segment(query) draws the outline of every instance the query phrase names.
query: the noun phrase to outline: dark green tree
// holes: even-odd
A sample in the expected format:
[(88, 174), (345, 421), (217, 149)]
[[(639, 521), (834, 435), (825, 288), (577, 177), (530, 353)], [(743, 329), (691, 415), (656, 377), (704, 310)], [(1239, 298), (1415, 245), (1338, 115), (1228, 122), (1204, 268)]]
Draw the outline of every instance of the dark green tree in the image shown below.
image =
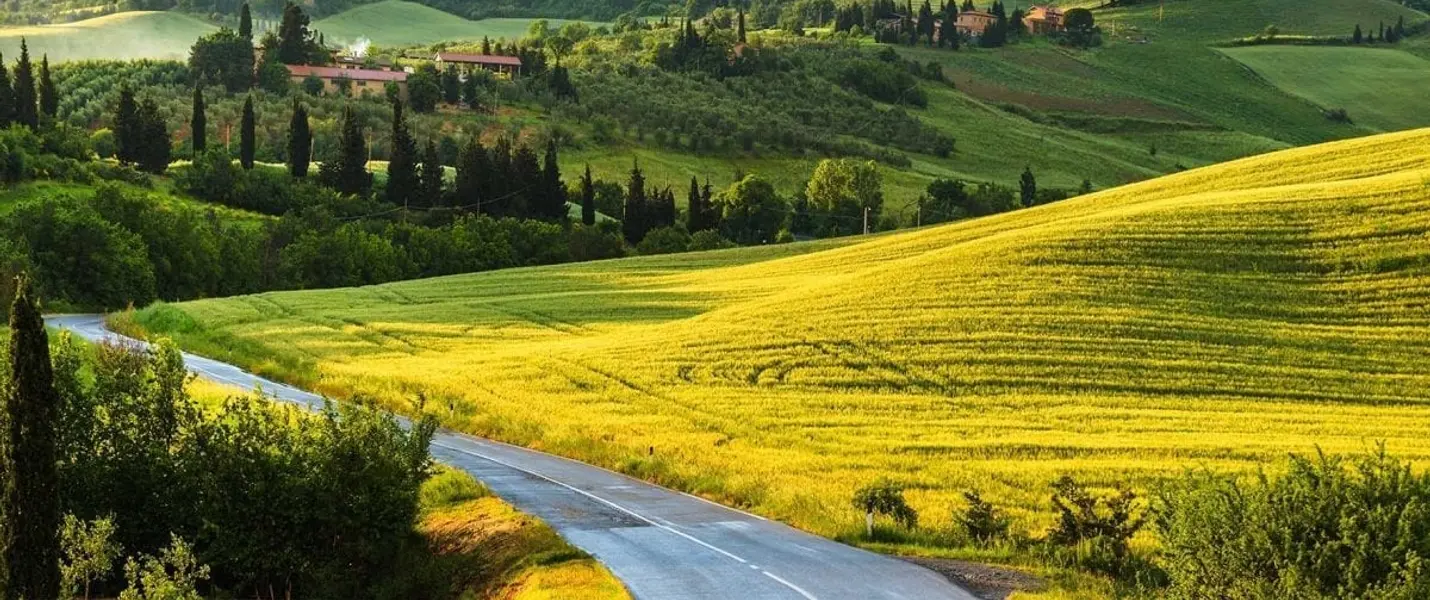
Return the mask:
[(0, 129), (6, 128), (15, 120), (15, 102), (14, 93), (9, 74), (3, 62), (3, 55), (0, 55)]
[(363, 124), (350, 105), (344, 108), (337, 160), (324, 161), (321, 167), (320, 175), (325, 184), (342, 193), (365, 195), (371, 190), (372, 177), (366, 168), (368, 157)]
[(310, 63), (312, 51), (312, 37), (308, 27), (310, 22), (308, 17), (298, 5), (288, 1), (284, 9), (278, 35), (279, 40), (278, 53), (278, 60), (285, 64), (293, 64), (298, 65)]
[(487, 184), (491, 177), (489, 155), (478, 139), (473, 135), (461, 149), (456, 167), (456, 204), (470, 208), (472, 212), (481, 212), (481, 204), (489, 198), (485, 194)]
[(738, 8), (737, 17), (737, 41), (742, 44), (747, 42), (746, 27), (746, 15), (742, 6)]
[(444, 169), (436, 144), (428, 139), (424, 148), (420, 174), (420, 198), (418, 204), (424, 207), (434, 207), (442, 204)]
[(511, 180), (515, 182), (515, 189), (504, 195), (500, 204), (495, 206), (498, 213), (521, 218), (548, 218), (546, 191), (547, 187), (543, 170), (536, 152), (529, 145), (521, 144), (512, 154), (508, 173)]
[(22, 275), (16, 279), (15, 296), (10, 315), (10, 373), (4, 399), (3, 464), (4, 490), (0, 502), (0, 517), (4, 524), (4, 563), (7, 572), (5, 598), (60, 598), (60, 490), (57, 466), (57, 439), (60, 400), (55, 388), (48, 338), (37, 300), (28, 278)]
[(193, 93), (191, 117), (191, 137), (193, 156), (197, 158), (206, 150), (206, 106), (201, 86), (196, 85)]
[(254, 166), (256, 150), (256, 117), (253, 104), (253, 99), (250, 94), (245, 100), (242, 111), (240, 133), (240, 165), (246, 170), (251, 170)]
[(165, 120), (156, 101), (152, 98), (148, 98), (140, 106), (138, 112), (138, 124), (139, 152), (138, 163), (141, 170), (155, 174), (162, 174), (167, 170), (171, 157), (171, 144)]
[(450, 105), (456, 105), (461, 102), (462, 82), (457, 70), (456, 65), (448, 65), (441, 75), (441, 85), (443, 93), (443, 101)]
[(1020, 198), (1023, 206), (1033, 206), (1036, 202), (1036, 197), (1037, 187), (1034, 175), (1031, 171), (1030, 167), (1026, 167), (1020, 178)]
[(623, 233), (627, 242), (633, 246), (641, 241), (649, 228), (646, 218), (648, 211), (644, 177), (637, 162), (631, 170), (627, 186), (625, 202), (623, 213)]
[(290, 174), (295, 178), (305, 178), (308, 172), (312, 146), (312, 137), (306, 107), (295, 97), (288, 137), (288, 161)]
[(580, 181), (580, 193), (582, 213), (582, 223), (588, 226), (594, 225), (596, 221), (595, 188), (589, 164), (587, 164), (583, 175)]
[(58, 101), (57, 90), (52, 80), (47, 55), (42, 55), (38, 88), (40, 115), (47, 120), (53, 120), (58, 114)]
[(25, 38), (22, 37), (21, 56), (17, 64), (14, 83), (15, 113), (15, 122), (28, 127), (33, 130), (38, 128), (38, 118), (35, 83), (33, 71)]
[(140, 137), (143, 129), (139, 119), (139, 107), (134, 95), (133, 89), (126, 83), (121, 86), (117, 108), (113, 123), (116, 146), (116, 156), (121, 164), (135, 164), (139, 162), (142, 153)]
[(408, 207), (417, 189), (418, 184), (417, 169), (417, 147), (409, 132), (405, 119), (402, 102), (399, 98), (392, 103), (393, 114), (392, 118), (391, 151), (387, 172), (388, 177), (385, 195), (386, 201), (397, 206)]
[(229, 93), (237, 93), (249, 88), (253, 83), (255, 57), (251, 39), (243, 36), (227, 28), (221, 28), (211, 34), (201, 37), (193, 44), (190, 52), (189, 67), (202, 84), (222, 84)]
[(1361, 44), (1363, 41), (1363, 33), (1358, 23), (1355, 27), (1352, 38), (1352, 42), (1355, 44)]
[(703, 224), (704, 215), (707, 209), (703, 204), (703, 198), (701, 189), (697, 178), (692, 176), (688, 193), (687, 202), (687, 217), (686, 228), (691, 234), (704, 229)]
[(564, 221), (568, 216), (566, 190), (560, 175), (558, 155), (556, 141), (553, 139), (548, 141), (543, 161), (543, 166), (541, 178), (541, 199), (538, 204), (538, 217), (544, 220), (559, 222)]
[(918, 34), (926, 38), (926, 43), (930, 48), (934, 45), (935, 21), (931, 5), (928, 0), (924, 0), (919, 9), (917, 20), (917, 24)]
[(441, 77), (434, 67), (429, 64), (418, 68), (416, 72), (408, 78), (408, 97), (412, 110), (418, 113), (429, 113), (435, 110), (436, 106), (443, 96), (443, 92), (440, 81)]
[(245, 2), (241, 7), (238, 34), (240, 36), (251, 41), (253, 37), (251, 12), (249, 3)]

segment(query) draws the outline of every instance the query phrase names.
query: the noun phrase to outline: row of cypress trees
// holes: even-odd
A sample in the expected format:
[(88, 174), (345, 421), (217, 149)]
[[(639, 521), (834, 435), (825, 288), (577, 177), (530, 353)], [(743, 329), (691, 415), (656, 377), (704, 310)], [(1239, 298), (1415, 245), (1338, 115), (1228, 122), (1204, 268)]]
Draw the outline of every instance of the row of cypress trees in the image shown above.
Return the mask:
[(42, 120), (52, 120), (58, 113), (58, 94), (50, 73), (47, 55), (42, 56), (37, 83), (26, 40), (22, 36), (20, 57), (15, 66), (13, 82), (0, 57), (0, 127), (7, 127), (12, 124), (20, 124), (34, 130), (39, 128)]

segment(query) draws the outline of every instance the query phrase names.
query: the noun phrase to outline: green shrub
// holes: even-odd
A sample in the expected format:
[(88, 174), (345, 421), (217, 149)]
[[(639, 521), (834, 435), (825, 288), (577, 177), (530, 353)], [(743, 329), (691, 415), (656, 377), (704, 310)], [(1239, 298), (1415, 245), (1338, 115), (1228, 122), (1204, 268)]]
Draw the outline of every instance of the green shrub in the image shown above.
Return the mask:
[(715, 230), (703, 230), (692, 234), (688, 248), (691, 251), (699, 251), (721, 249), (734, 247), (735, 244), (722, 236)]
[(1181, 598), (1430, 598), (1430, 483), (1430, 474), (1413, 472), (1409, 464), (1397, 461), (1382, 450), (1352, 459), (1325, 456), (1288, 458), (1284, 475), (1273, 477), (1263, 474), (1247, 482), (1230, 476), (1195, 470), (1163, 486), (1157, 497), (1155, 526), (1162, 544), (1161, 561), (1171, 581), (1169, 596)]
[(1058, 516), (1057, 523), (1046, 539), (1049, 544), (1073, 549), (1079, 567), (1117, 577), (1125, 577), (1135, 570), (1128, 543), (1145, 522), (1145, 517), (1134, 517), (1136, 494), (1125, 487), (1112, 496), (1103, 498), (1094, 495), (1070, 476), (1064, 475), (1054, 482), (1051, 502)]
[(667, 254), (684, 252), (689, 249), (691, 237), (682, 226), (677, 225), (650, 230), (637, 246), (637, 251), (643, 255)]
[(852, 501), (853, 505), (872, 519), (873, 516), (886, 516), (908, 530), (917, 527), (918, 517), (917, 511), (908, 505), (903, 495), (904, 486), (887, 479), (880, 479), (857, 490)]
[(990, 503), (982, 499), (976, 491), (964, 491), (963, 495), (968, 504), (966, 508), (956, 516), (956, 520), (971, 539), (981, 544), (987, 544), (1007, 536), (1009, 525), (1009, 519), (1000, 512)]

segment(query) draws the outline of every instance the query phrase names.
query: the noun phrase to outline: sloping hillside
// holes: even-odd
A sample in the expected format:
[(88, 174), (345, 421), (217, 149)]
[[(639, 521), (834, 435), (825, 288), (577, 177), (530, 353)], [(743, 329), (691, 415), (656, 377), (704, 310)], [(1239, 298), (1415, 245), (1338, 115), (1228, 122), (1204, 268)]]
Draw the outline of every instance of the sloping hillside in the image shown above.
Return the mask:
[[(430, 44), (442, 41), (480, 40), (484, 38), (516, 40), (524, 36), (534, 19), (512, 18), (493, 18), (473, 21), (414, 2), (399, 0), (386, 0), (363, 5), (314, 22), (313, 29), (323, 33), (327, 39), (336, 42), (351, 43), (362, 37), (382, 46), (398, 46), (418, 44)], [(569, 21), (554, 19), (547, 22), (558, 28)]]
[(1249, 468), (1289, 452), (1362, 450), (1378, 439), (1407, 459), (1430, 456), (1430, 196), (1430, 129), (1290, 150), (1170, 176), (1048, 206), (844, 245), (793, 245), (499, 272), (353, 289), (271, 294), (149, 308), (136, 321), (196, 349), (301, 380), (331, 394), (371, 396), (406, 411), (419, 390), (449, 426), (555, 451), (746, 506), (831, 535), (860, 527), (848, 500), (853, 488), (883, 475), (906, 481), (926, 525), (944, 527), (958, 491), (971, 488), (1017, 508), (1025, 526), (1041, 524), (1049, 481), (1065, 472), (1104, 486), (1126, 481), (1139, 485), (1185, 467)]
[(168, 12), (137, 11), (121, 13), (65, 24), (0, 29), (0, 51), (11, 62), (19, 56), (21, 39), (25, 37), (32, 57), (48, 56), (51, 62), (57, 62), (93, 59), (163, 59), (186, 60), (195, 39), (216, 29), (213, 25), (183, 14)]

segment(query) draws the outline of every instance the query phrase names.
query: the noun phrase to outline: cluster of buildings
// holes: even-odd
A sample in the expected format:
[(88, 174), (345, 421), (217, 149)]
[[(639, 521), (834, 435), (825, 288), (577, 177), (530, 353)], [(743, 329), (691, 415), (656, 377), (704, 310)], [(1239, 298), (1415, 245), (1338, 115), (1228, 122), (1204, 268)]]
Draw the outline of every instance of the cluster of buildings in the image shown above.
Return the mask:
[[(1057, 7), (1046, 5), (1034, 5), (1025, 11), (1022, 22), (1028, 33), (1035, 35), (1054, 33), (1064, 29), (1064, 11)], [(991, 12), (972, 10), (958, 13), (955, 25), (959, 35), (969, 38), (977, 38), (983, 35), (985, 31), (997, 21), (996, 15)], [(906, 20), (902, 15), (897, 15), (893, 18), (888, 19), (885, 25), (898, 30)], [(943, 39), (943, 20), (934, 20), (935, 38)]]
[[(388, 83), (396, 83), (401, 95), (406, 97), (408, 76), (414, 71), (410, 68), (398, 68), (390, 61), (334, 54), (332, 66), (287, 65), (291, 80), (296, 84), (300, 84), (312, 76), (322, 81), (324, 93), (335, 93), (343, 86), (350, 86), (353, 92), (359, 94), (364, 90), (371, 90), (375, 93), (383, 93)], [(511, 56), (468, 54), (439, 52), (431, 59), (440, 71), (454, 65), (463, 78), (477, 70), (485, 70), (503, 78), (511, 78), (521, 75), (522, 63), (520, 58)]]

